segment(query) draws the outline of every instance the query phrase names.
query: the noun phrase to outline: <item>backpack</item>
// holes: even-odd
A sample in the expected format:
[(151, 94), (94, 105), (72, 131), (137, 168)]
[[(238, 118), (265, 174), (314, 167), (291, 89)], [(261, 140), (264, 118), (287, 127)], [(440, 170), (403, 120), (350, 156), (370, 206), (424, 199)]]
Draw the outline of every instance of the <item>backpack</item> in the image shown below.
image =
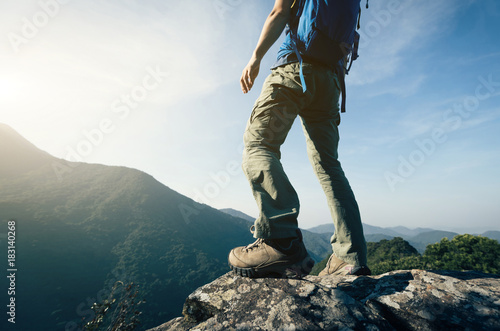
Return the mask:
[[(359, 29), (360, 0), (296, 0), (292, 6), (292, 15), (288, 24), (288, 28), (293, 49), (301, 65), (300, 77), (304, 93), (307, 89), (302, 70), (302, 64), (304, 60), (315, 63), (320, 63), (335, 68), (341, 85), (342, 99), (341, 112), (345, 112), (345, 102), (346, 98), (345, 85), (345, 77), (354, 61), (358, 56), (359, 35), (356, 31), (356, 23)], [(368, 0), (366, 5), (368, 9)]]

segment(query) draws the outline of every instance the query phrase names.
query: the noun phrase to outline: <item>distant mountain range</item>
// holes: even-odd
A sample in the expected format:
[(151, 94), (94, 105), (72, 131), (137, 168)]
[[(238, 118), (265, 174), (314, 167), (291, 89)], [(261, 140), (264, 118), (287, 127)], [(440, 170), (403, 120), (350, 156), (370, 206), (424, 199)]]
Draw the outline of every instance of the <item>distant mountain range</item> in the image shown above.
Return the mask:
[[(446, 237), (450, 240), (459, 233), (454, 232), (439, 230), (428, 228), (421, 228), (411, 229), (401, 226), (384, 228), (363, 223), (363, 227), (366, 240), (369, 242), (377, 242), (383, 239), (389, 240), (395, 237), (401, 237), (407, 241), (421, 253), (423, 253), (427, 245), (435, 243)], [(330, 234), (334, 232), (334, 225), (333, 224), (323, 224), (306, 230), (314, 233), (323, 234)], [(489, 231), (479, 234), (483, 236), (500, 241), (500, 231)]]
[[(426, 246), (440, 241), (444, 238), (451, 239), (460, 233), (455, 232), (440, 230), (429, 228), (419, 228), (411, 229), (403, 226), (389, 227), (382, 227), (374, 226), (363, 223), (363, 227), (365, 236), (367, 242), (378, 242), (384, 239), (389, 240), (396, 237), (401, 237), (407, 241), (421, 253), (425, 251)], [(335, 229), (333, 223), (324, 224), (303, 230), (305, 243), (310, 251), (313, 246), (311, 254), (318, 261), (320, 260), (326, 250), (331, 254), (330, 239)], [(220, 210), (234, 216), (253, 222), (254, 218), (239, 211), (229, 208)], [(500, 231), (487, 231), (479, 235), (500, 241)]]

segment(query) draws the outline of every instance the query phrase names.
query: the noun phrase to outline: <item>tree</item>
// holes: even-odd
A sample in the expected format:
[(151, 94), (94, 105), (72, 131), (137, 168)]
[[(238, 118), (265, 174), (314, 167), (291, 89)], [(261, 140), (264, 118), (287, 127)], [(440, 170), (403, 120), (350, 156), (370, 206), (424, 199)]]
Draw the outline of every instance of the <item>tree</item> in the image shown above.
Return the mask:
[(145, 301), (143, 300), (138, 300), (137, 297), (139, 292), (136, 284), (132, 283), (125, 285), (120, 281), (118, 281), (113, 288), (111, 295), (101, 303), (95, 303), (91, 308), (95, 314), (93, 319), (84, 325), (84, 330), (89, 331), (105, 330), (108, 331), (130, 331), (135, 330), (140, 323), (139, 316), (142, 313), (136, 308)]
[(406, 241), (400, 237), (396, 237), (388, 241), (385, 239), (378, 242), (367, 242), (368, 261), (368, 265), (372, 266), (378, 263), (388, 261), (395, 261), (400, 259), (404, 257), (413, 256), (418, 256), (420, 255), (417, 250)]
[(475, 236), (468, 234), (455, 236), (451, 241), (444, 237), (439, 243), (428, 245), (424, 253), (423, 257), (426, 267), (430, 269), (465, 270), (471, 270), (489, 273), (500, 273), (500, 245), (498, 241), (480, 236)]
[[(367, 242), (368, 261), (368, 265), (374, 275), (383, 273), (394, 270), (421, 268), (422, 264), (421, 257), (417, 250), (406, 241), (399, 237), (397, 237), (390, 240), (385, 239), (375, 243), (371, 242)], [(329, 257), (316, 264), (311, 272), (312, 275), (316, 275), (325, 267)]]
[(396, 260), (388, 260), (380, 262), (370, 266), (373, 275), (377, 275), (396, 270), (425, 269), (425, 264), (420, 254), (415, 256), (406, 256)]
[[(397, 237), (390, 240), (382, 240), (376, 243), (371, 242), (367, 243), (368, 253), (368, 265), (374, 275), (396, 270), (424, 269), (447, 270), (454, 270), (458, 271), (469, 270), (498, 274), (500, 273), (500, 243), (496, 240), (480, 236), (475, 236), (468, 234), (455, 236), (451, 241), (444, 237), (439, 243), (428, 245), (422, 257), (407, 241)], [(326, 266), (328, 258), (315, 265), (311, 274), (316, 275)]]
[(417, 269), (422, 268), (422, 264), (421, 257), (417, 250), (406, 241), (400, 237), (396, 237), (390, 240), (385, 239), (375, 243), (371, 242), (367, 243), (368, 259), (368, 263), (373, 275), (376, 275), (395, 270), (400, 270)]

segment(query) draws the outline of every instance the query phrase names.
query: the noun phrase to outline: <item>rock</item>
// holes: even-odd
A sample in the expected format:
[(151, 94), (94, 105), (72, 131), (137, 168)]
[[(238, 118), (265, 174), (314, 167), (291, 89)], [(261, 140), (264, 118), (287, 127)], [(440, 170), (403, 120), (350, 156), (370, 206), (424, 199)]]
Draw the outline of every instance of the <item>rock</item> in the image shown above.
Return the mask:
[(231, 273), (225, 274), (211, 283), (199, 288), (187, 298), (183, 310), (184, 317), (176, 318), (149, 331), (184, 330), (385, 330), (500, 330), (500, 276), (475, 272), (435, 271), (412, 270), (408, 271), (396, 271), (371, 277), (339, 276), (324, 277), (308, 276), (301, 280), (268, 278), (258, 279), (242, 278)]

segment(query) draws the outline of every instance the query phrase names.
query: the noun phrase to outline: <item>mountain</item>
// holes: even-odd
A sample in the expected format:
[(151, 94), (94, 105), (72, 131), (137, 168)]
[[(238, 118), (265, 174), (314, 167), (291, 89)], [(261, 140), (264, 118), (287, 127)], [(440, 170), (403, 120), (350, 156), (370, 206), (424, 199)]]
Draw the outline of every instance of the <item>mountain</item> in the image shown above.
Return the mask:
[[(363, 223), (363, 227), (366, 241), (369, 242), (378, 242), (381, 240), (385, 239), (389, 240), (393, 238), (402, 235), (393, 230), (379, 227), (373, 226)], [(330, 238), (334, 232), (335, 228), (332, 223), (320, 225), (312, 228), (307, 229), (308, 232), (318, 235), (324, 238), (328, 238), (328, 244)], [(330, 250), (328, 254), (332, 253), (330, 248)], [(318, 262), (322, 260), (317, 260)]]
[(455, 237), (458, 233), (446, 231), (434, 230), (432, 231), (424, 232), (410, 238), (404, 238), (414, 247), (421, 253), (424, 252), (427, 245), (436, 243), (441, 241), (441, 239), (446, 238), (451, 239)]
[(331, 245), (330, 240), (332, 234), (319, 234), (310, 232), (306, 230), (301, 229), (303, 237), (303, 240), (308, 252), (313, 259), (317, 262), (322, 260), (332, 253), (332, 249)]
[(390, 227), (386, 228), (386, 229), (394, 231), (399, 234), (404, 236), (411, 237), (426, 232), (432, 231), (435, 229), (427, 228), (420, 228), (410, 229), (406, 227), (402, 226), (398, 226), (394, 227)]
[[(451, 240), (454, 237), (460, 233), (432, 229), (428, 228), (419, 228), (411, 229), (401, 226), (384, 228), (363, 223), (364, 234), (367, 242), (377, 242), (383, 239), (389, 240), (395, 237), (400, 237), (406, 240), (422, 254), (425, 250), (427, 245), (435, 243), (446, 237)], [(307, 230), (315, 233), (322, 234), (333, 233), (334, 229), (334, 224), (324, 224), (309, 229)], [(500, 231), (488, 231), (481, 234), (483, 236), (500, 241)]]
[[(369, 225), (363, 222), (363, 229), (365, 235), (380, 234), (393, 237), (397, 236), (401, 236), (402, 234), (389, 228), (385, 228)], [(333, 234), (335, 228), (332, 221), (331, 223), (321, 225), (311, 228), (307, 229), (308, 231), (316, 233), (328, 233)]]
[[(233, 247), (252, 241), (247, 221), (234, 217), (205, 205), (199, 204), (165, 186), (146, 173), (130, 168), (70, 162), (53, 157), (35, 147), (9, 127), (2, 124), (0, 128), (0, 225), (6, 233), (8, 219), (16, 219), (16, 262), (19, 268), (16, 274), (16, 330), (64, 330), (75, 329), (82, 319), (89, 319), (94, 315), (90, 308), (94, 302), (102, 302), (120, 282), (138, 284), (139, 296), (147, 301), (141, 307), (141, 329), (146, 329), (178, 315), (185, 297), (196, 288), (227, 272), (227, 254)], [(12, 325), (2, 318), (1, 330), (8, 330)], [(3, 277), (0, 283), (1, 288), (8, 289), (7, 278)], [(1, 240), (2, 252), (7, 250), (6, 241)]]
[(248, 215), (240, 211), (230, 208), (226, 208), (224, 209), (220, 209), (220, 211), (228, 214), (232, 216), (240, 218), (248, 221), (251, 222), (250, 226), (255, 220), (255, 218)]
[(481, 235), (492, 239), (494, 239), (500, 242), (500, 231), (489, 231), (485, 232)]
[(47, 153), (38, 149), (38, 148), (26, 140), (10, 127), (0, 122), (0, 149), (2, 158), (0, 164), (0, 178), (11, 176), (15, 176), (21, 173), (25, 173), (34, 170), (38, 169), (49, 162), (52, 157)]
[(363, 228), (364, 232), (366, 235), (377, 234), (382, 234), (393, 237), (402, 236), (402, 234), (389, 228), (385, 228), (376, 226), (369, 225), (365, 223), (363, 223)]
[(378, 242), (382, 240), (390, 240), (394, 238), (395, 237), (383, 234), (366, 234), (365, 237), (366, 242)]
[(333, 234), (335, 228), (332, 221), (332, 223), (330, 223), (324, 224), (307, 229), (309, 232), (318, 233), (328, 233)]

